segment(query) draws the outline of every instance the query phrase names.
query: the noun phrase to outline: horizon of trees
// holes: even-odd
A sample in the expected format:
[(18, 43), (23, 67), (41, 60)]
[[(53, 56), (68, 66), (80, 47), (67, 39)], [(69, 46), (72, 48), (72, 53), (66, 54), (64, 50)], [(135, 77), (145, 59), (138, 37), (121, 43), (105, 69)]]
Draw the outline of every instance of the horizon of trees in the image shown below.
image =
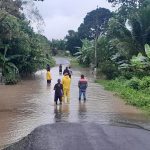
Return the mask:
[[(102, 72), (110, 79), (122, 75), (127, 77), (131, 77), (135, 75), (140, 77), (142, 73), (144, 77), (145, 74), (149, 75), (150, 73), (149, 71), (145, 71), (150, 69), (150, 64), (148, 60), (147, 55), (145, 51), (145, 45), (150, 43), (150, 22), (149, 18), (150, 14), (150, 0), (134, 0), (136, 1), (128, 0), (107, 0), (114, 6), (120, 7), (113, 13), (106, 9), (100, 8), (90, 12), (85, 16), (84, 21), (79, 27), (77, 32), (73, 31), (74, 30), (69, 30), (68, 34), (66, 37), (66, 46), (70, 45), (67, 50), (71, 50), (70, 51), (72, 55), (76, 55), (80, 63), (87, 66), (93, 64), (98, 67), (98, 73)], [(96, 59), (95, 56), (95, 48), (97, 53)], [(102, 18), (99, 17), (97, 21), (97, 16), (102, 16)], [(94, 60), (97, 59), (97, 65)], [(93, 17), (93, 13), (95, 13), (95, 17)], [(102, 29), (99, 32), (98, 28)], [(72, 41), (79, 41), (77, 43)], [(101, 21), (106, 20), (103, 22)]]

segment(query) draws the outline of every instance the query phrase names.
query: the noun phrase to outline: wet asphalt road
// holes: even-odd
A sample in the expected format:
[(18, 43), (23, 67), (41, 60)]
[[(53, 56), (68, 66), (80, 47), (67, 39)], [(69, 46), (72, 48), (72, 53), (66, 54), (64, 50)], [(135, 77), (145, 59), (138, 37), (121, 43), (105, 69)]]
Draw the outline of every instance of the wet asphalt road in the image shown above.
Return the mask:
[(83, 123), (85, 124), (79, 123), (81, 124), (73, 123), (57, 123), (50, 125), (46, 125), (39, 127), (21, 141), (8, 148), (4, 149), (7, 150), (150, 150), (150, 141), (149, 143), (150, 136), (150, 132), (141, 129), (129, 128), (113, 126), (96, 124), (94, 123)]

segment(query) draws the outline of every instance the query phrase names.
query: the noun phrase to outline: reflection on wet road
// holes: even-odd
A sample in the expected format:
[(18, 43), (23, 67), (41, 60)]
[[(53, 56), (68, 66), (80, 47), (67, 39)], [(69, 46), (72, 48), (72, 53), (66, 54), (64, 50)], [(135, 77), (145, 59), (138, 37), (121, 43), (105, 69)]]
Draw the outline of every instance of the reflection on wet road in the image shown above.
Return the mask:
[[(1, 85), (0, 88), (0, 147), (4, 145), (12, 143), (16, 141), (30, 133), (34, 129), (39, 126), (43, 124), (48, 124), (58, 122), (93, 122), (103, 124), (111, 124), (115, 123), (128, 122), (148, 126), (150, 125), (150, 118), (142, 113), (138, 110), (130, 106), (125, 105), (123, 101), (120, 100), (111, 93), (106, 91), (98, 84), (94, 83), (93, 78), (88, 70), (82, 69), (73, 68), (73, 74), (71, 86), (71, 104), (64, 104), (61, 106), (55, 106), (53, 101), (54, 97), (54, 93), (53, 88), (58, 78), (62, 78), (62, 76), (59, 76), (58, 70), (58, 66), (51, 69), (53, 79), (51, 86), (47, 86), (45, 76), (46, 72), (45, 70), (37, 72), (35, 78), (29, 80), (23, 81), (17, 85), (13, 86), (7, 86)], [(87, 92), (87, 102), (85, 103), (81, 102), (80, 104), (78, 101), (78, 90), (77, 85), (82, 71), (88, 78), (89, 86)], [(63, 58), (57, 58), (56, 60), (57, 64), (63, 63), (64, 67), (69, 64), (69, 61)]]

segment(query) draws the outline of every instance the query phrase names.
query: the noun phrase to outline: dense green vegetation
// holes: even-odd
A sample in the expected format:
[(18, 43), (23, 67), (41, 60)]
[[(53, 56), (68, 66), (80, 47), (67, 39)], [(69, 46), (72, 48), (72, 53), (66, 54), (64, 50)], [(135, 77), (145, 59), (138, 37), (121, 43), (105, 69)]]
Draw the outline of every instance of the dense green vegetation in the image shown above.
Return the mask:
[[(18, 82), (19, 77), (24, 76), (30, 75), (37, 71), (39, 69), (41, 69), (45, 67), (47, 63), (51, 64), (52, 65), (54, 63), (52, 58), (51, 55), (50, 43), (47, 39), (47, 38), (39, 34), (35, 33), (33, 29), (30, 24), (30, 22), (26, 17), (20, 10), (23, 10), (23, 4), (27, 5), (27, 2), (19, 0), (15, 1), (11, 0), (7, 0), (5, 1), (1, 1), (0, 6), (0, 68), (2, 68), (2, 74), (5, 80), (6, 85), (7, 84), (14, 84)], [(38, 13), (34, 12), (34, 9), (33, 11), (34, 15), (36, 15), (40, 20), (40, 17)]]
[[(149, 70), (148, 72), (149, 66), (147, 60), (148, 60), (145, 49), (145, 45), (150, 43), (150, 22), (149, 18), (150, 14), (150, 2), (146, 0), (137, 0), (133, 1), (127, 0), (109, 0), (108, 2), (112, 3), (113, 6), (119, 4), (120, 7), (114, 12), (111, 12), (107, 9), (102, 8), (98, 8), (90, 12), (85, 16), (84, 21), (79, 27), (77, 32), (70, 30), (67, 35), (65, 39), (66, 45), (66, 49), (70, 51), (74, 55), (78, 57), (79, 63), (88, 66), (92, 65), (98, 68), (98, 72), (105, 74), (107, 79), (115, 79), (116, 77), (124, 75), (128, 78), (130, 78), (135, 75), (136, 76), (140, 76), (140, 74), (149, 75)], [(136, 65), (144, 65), (142, 64), (135, 64), (137, 59), (144, 59), (145, 66), (142, 68), (138, 68), (140, 67)]]
[(72, 50), (76, 48), (76, 50), (70, 52), (78, 57), (79, 63), (88, 66), (93, 65), (98, 68), (98, 72), (105, 74), (107, 79), (114, 79), (119, 76), (123, 75), (128, 78), (132, 78), (134, 76), (138, 76), (149, 75), (149, 60), (148, 62), (149, 57), (145, 51), (145, 44), (148, 50), (148, 44), (150, 44), (150, 20), (148, 19), (150, 15), (150, 2), (146, 0), (125, 1), (111, 0), (109, 2), (115, 5), (119, 4), (120, 7), (114, 12), (110, 12), (109, 10), (101, 8), (97, 8), (97, 9), (88, 13), (83, 22), (78, 29), (78, 31), (76, 32), (71, 31), (71, 34), (67, 35), (70, 37), (74, 37), (76, 39), (80, 39), (81, 43), (79, 42), (75, 43), (73, 39), (69, 38), (65, 43), (71, 43), (70, 46)]
[(110, 10), (103, 8), (97, 8), (97, 9), (90, 12), (86, 15), (83, 22), (79, 27), (77, 32), (76, 32), (73, 30), (69, 30), (68, 33), (65, 38), (66, 44), (66, 49), (70, 51), (72, 55), (79, 51), (78, 48), (82, 47), (82, 40), (86, 39), (91, 40), (95, 39), (96, 38), (100, 35), (105, 34), (105, 26), (107, 26), (108, 21), (112, 14), (110, 11)]
[[(146, 60), (145, 44), (150, 44), (150, 22), (148, 18), (150, 14), (150, 4), (146, 0), (142, 2), (139, 1), (138, 6), (136, 2), (132, 2), (129, 6), (128, 2), (123, 1), (123, 4), (120, 0), (120, 8), (109, 17), (109, 21), (103, 26), (103, 32), (97, 34), (100, 36), (94, 38), (90, 40), (88, 36), (86, 37), (93, 46), (90, 45), (85, 47), (87, 44), (87, 40), (82, 40), (82, 47), (78, 49), (80, 51), (75, 54), (79, 57), (79, 62), (88, 66), (92, 63), (103, 73), (105, 74), (108, 79), (113, 79), (125, 73), (125, 75), (134, 73), (138, 75), (142, 72), (143, 73), (149, 74), (149, 71), (144, 72), (144, 70), (147, 70), (149, 66), (148, 65), (140, 71), (139, 68), (134, 66), (133, 62), (135, 61), (135, 57), (141, 58), (145, 59), (145, 63), (149, 63)], [(115, 4), (116, 1), (110, 1)], [(93, 60), (94, 57), (97, 61)], [(105, 12), (100, 12), (103, 13)], [(96, 52), (96, 57), (95, 55)]]
[[(150, 87), (150, 77), (149, 79), (150, 71), (150, 18), (149, 20), (150, 12), (150, 0), (107, 0), (114, 6), (120, 7), (114, 12), (110, 12), (109, 10), (101, 8), (97, 8), (97, 9), (88, 13), (83, 22), (75, 33), (76, 34), (75, 39), (80, 39), (81, 43), (72, 43), (71, 46), (74, 47), (74, 51), (71, 53), (77, 57), (79, 63), (88, 67), (93, 66), (97, 68), (97, 76), (103, 74), (106, 79), (111, 79), (111, 81), (107, 80), (102, 82), (111, 90), (115, 91), (119, 93), (125, 98), (128, 103), (136, 106), (149, 109), (150, 103), (150, 95), (149, 91)], [(68, 37), (67, 43), (71, 43), (72, 39)]]

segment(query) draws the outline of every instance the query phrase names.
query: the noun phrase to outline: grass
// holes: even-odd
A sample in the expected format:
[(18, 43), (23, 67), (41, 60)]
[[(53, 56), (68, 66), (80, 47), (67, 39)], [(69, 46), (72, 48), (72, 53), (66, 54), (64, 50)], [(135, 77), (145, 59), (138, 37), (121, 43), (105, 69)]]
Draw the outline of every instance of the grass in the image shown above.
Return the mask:
[(72, 67), (79, 68), (87, 68), (87, 66), (79, 63), (75, 57), (70, 57), (70, 62)]
[(126, 81), (120, 81), (116, 79), (117, 80), (97, 80), (96, 82), (104, 86), (106, 90), (112, 91), (117, 93), (126, 103), (137, 107), (149, 113), (150, 113), (150, 94), (144, 93), (143, 91), (137, 90), (131, 88), (126, 85)]
[(76, 59), (77, 58), (72, 58), (74, 57), (70, 58), (70, 62), (72, 67), (80, 67), (80, 65)]

